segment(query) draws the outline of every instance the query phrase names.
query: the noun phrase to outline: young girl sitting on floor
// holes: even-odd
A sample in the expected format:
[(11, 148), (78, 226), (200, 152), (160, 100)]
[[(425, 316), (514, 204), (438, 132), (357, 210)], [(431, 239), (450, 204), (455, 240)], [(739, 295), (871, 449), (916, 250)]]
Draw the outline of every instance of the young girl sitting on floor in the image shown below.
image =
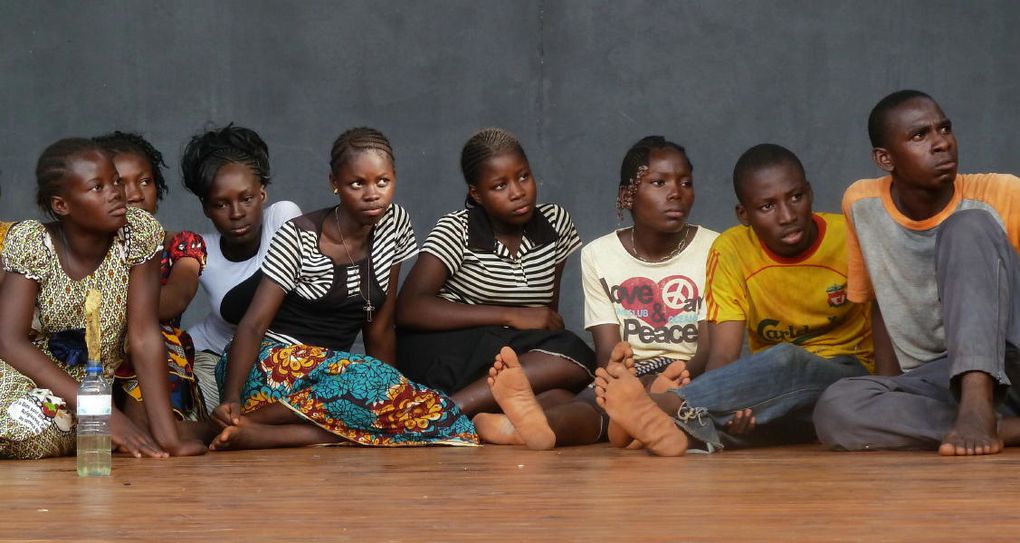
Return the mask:
[(402, 370), (412, 379), (449, 392), (466, 414), (499, 410), (484, 376), (499, 348), (508, 345), (521, 354), (521, 363), (536, 393), (556, 389), (577, 392), (593, 379), (595, 357), (588, 345), (564, 327), (558, 308), (560, 280), (567, 258), (581, 243), (568, 212), (556, 204), (537, 204), (537, 185), (520, 142), (505, 130), (491, 128), (480, 131), (467, 141), (461, 155), (461, 167), (468, 186), (467, 208), (441, 217), (428, 238), (402, 289), (398, 305), (398, 361)]
[(301, 214), (297, 205), (289, 201), (280, 201), (267, 206), (270, 167), (268, 147), (257, 133), (244, 127), (229, 125), (194, 136), (187, 146), (181, 160), (183, 181), (187, 189), (199, 198), (203, 212), (212, 223), (215, 230), (201, 234), (206, 243), (207, 261), (199, 282), (209, 298), (210, 311), (205, 318), (187, 330), (196, 348), (195, 372), (206, 407), (210, 411), (220, 403), (215, 378), (215, 367), (252, 299), (260, 277), (258, 273), (268, 249), (271, 238), (284, 222)]
[[(411, 382), (380, 358), (392, 360), (394, 349), (393, 317), (400, 263), (415, 254), (416, 247), (408, 213), (392, 202), (396, 186), (393, 153), (387, 138), (372, 128), (356, 128), (341, 134), (332, 147), (330, 184), (339, 204), (306, 214), (285, 223), (273, 238), (264, 262), (257, 291), (237, 330), (233, 343), (216, 368), (222, 402), (212, 415), (225, 428), (212, 444), (213, 449), (278, 447), (341, 442), (375, 446), (401, 446), (434, 444), (469, 445), (478, 443), (473, 426), (450, 399), (439, 392)], [(363, 334), (367, 355), (347, 353), (359, 332)]]
[[(102, 293), (101, 318), (102, 325), (101, 362), (108, 379), (125, 358), (125, 338), (146, 400), (147, 425), (138, 425), (117, 408), (110, 419), (113, 446), (135, 456), (195, 455), (206, 451), (201, 441), (179, 437), (168, 398), (166, 379), (166, 354), (156, 311), (159, 293), (159, 259), (164, 233), (158, 222), (143, 210), (127, 208), (117, 172), (105, 148), (88, 139), (65, 139), (52, 144), (42, 153), (37, 166), (37, 201), (42, 210), (56, 220), (45, 224), (31, 219), (16, 225), (9, 233), (2, 253), (6, 276), (0, 290), (5, 309), (0, 329), (0, 457), (24, 459), (66, 455), (75, 450), (74, 411), (79, 383), (85, 374), (87, 356), (84, 343), (84, 303), (87, 292), (94, 289)], [(33, 342), (28, 340), (35, 308), (39, 312), (40, 333)]]
[[(162, 244), (160, 263), (161, 285), (158, 310), (162, 334), (166, 345), (171, 404), (175, 414), (180, 420), (195, 421), (208, 419), (194, 375), (194, 347), (190, 336), (180, 328), (181, 316), (196, 293), (199, 278), (206, 259), (206, 250), (203, 237), (187, 230), (178, 232), (166, 232)], [(168, 190), (162, 170), (166, 165), (160, 152), (138, 134), (117, 131), (94, 139), (110, 152), (125, 192), (126, 204), (155, 215), (158, 205)], [(136, 421), (144, 420), (141, 391), (130, 358), (118, 368), (115, 375), (124, 396), (119, 403), (127, 415)]]

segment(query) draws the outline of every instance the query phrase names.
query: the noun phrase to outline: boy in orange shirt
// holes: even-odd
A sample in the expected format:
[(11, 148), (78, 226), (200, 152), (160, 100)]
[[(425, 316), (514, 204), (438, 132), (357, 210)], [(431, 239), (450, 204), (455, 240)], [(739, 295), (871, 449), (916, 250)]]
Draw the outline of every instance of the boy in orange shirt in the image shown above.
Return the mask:
[(848, 295), (853, 302), (874, 301), (872, 318), (878, 376), (851, 378), (831, 386), (819, 401), (814, 416), (819, 438), (832, 448), (846, 450), (877, 449), (937, 449), (943, 455), (995, 454), (1005, 446), (1020, 443), (1016, 379), (1020, 377), (1020, 271), (1017, 251), (1020, 247), (1020, 179), (1012, 175), (957, 173), (957, 144), (951, 123), (936, 102), (924, 92), (906, 90), (886, 96), (872, 109), (868, 125), (875, 163), (890, 175), (855, 182), (844, 195), (843, 210), (850, 228)]

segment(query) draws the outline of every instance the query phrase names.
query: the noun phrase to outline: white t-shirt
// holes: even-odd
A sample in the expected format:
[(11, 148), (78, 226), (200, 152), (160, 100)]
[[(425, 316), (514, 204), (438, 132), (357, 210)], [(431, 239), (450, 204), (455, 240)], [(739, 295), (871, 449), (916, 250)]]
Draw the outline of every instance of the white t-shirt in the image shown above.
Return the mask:
[(582, 249), (582, 277), (585, 296), (585, 328), (608, 324), (619, 325), (621, 338), (632, 345), (636, 360), (644, 360), (661, 357), (689, 360), (697, 350), (698, 321), (705, 319), (704, 293), (707, 255), (718, 233), (699, 226), (694, 238), (683, 251), (669, 260), (653, 263), (638, 260), (623, 247), (615, 231), (591, 242)]
[[(269, 249), (272, 237), (284, 222), (301, 215), (301, 210), (295, 203), (288, 201), (279, 201), (265, 208), (263, 216), (263, 225), (257, 254), (251, 258), (240, 262), (229, 261), (222, 253), (220, 245), (221, 235), (217, 232), (201, 234), (206, 242), (208, 254), (205, 268), (199, 278), (200, 284), (207, 294), (211, 310), (204, 319), (188, 329), (197, 351), (206, 350), (221, 353), (234, 335), (236, 326), (224, 318), (224, 313), (231, 315), (243, 314), (257, 285), (257, 274)], [(226, 306), (223, 300), (228, 297)]]

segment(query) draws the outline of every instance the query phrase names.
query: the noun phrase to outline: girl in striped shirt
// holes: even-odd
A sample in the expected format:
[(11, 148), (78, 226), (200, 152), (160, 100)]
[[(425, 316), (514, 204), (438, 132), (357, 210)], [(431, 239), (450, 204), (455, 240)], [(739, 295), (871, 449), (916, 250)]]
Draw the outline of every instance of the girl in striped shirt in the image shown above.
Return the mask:
[[(415, 254), (416, 248), (408, 214), (392, 202), (396, 182), (391, 145), (379, 131), (360, 127), (341, 134), (332, 148), (330, 184), (339, 204), (303, 215), (286, 222), (274, 235), (262, 266), (261, 278), (252, 302), (238, 325), (234, 341), (216, 367), (222, 402), (213, 412), (213, 417), (224, 429), (211, 443), (213, 449), (282, 447), (346, 441), (370, 446), (400, 446), (435, 444), (470, 445), (478, 442), (472, 424), (446, 395), (411, 382), (382, 360), (393, 360), (394, 341), (393, 318), (396, 285), (401, 262)], [(359, 332), (363, 334), (367, 356), (348, 352)]]
[(594, 353), (578, 336), (565, 329), (558, 308), (560, 281), (567, 257), (582, 244), (568, 213), (556, 204), (536, 204), (537, 188), (525, 152), (515, 137), (502, 129), (489, 128), (472, 135), (462, 150), (461, 167), (469, 190), (465, 209), (442, 216), (423, 245), (423, 250), (404, 284), (398, 303), (398, 364), (410, 378), (447, 392), (467, 415), (499, 409), (484, 377), (501, 347), (510, 346), (521, 355), (521, 363), (536, 393), (557, 389), (577, 392), (593, 379)]

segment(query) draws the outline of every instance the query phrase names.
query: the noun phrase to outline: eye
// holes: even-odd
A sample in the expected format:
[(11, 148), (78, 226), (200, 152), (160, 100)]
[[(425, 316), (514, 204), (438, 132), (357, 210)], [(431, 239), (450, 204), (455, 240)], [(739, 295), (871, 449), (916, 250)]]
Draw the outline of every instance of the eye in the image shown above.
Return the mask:
[(355, 180), (349, 183), (352, 188), (358, 189), (362, 188), (364, 184), (362, 180)]
[(376, 185), (380, 187), (384, 187), (388, 185), (389, 184), (391, 180), (387, 178), (383, 177), (384, 178), (379, 178), (376, 183)]
[(681, 181), (681, 187), (688, 188), (692, 188), (694, 184), (692, 179), (685, 179)]
[(520, 175), (518, 179), (519, 182), (526, 182), (531, 176), (530, 172), (525, 172), (521, 174)]
[(104, 186), (102, 183), (98, 183), (93, 186), (92, 186), (90, 190), (95, 192), (99, 192), (103, 190)]
[(946, 124), (940, 128), (940, 132), (943, 134), (953, 134), (951, 122)]
[(771, 211), (775, 206), (775, 204), (771, 202), (765, 204), (758, 207), (759, 210), (765, 212)]
[(662, 179), (654, 179), (648, 182), (653, 186), (660, 187), (665, 185), (665, 181)]
[(500, 191), (501, 191), (507, 187), (506, 183), (500, 183), (493, 187), (493, 190)]
[(799, 201), (804, 197), (804, 193), (800, 192), (802, 193), (796, 193), (791, 196), (791, 201), (795, 202)]
[(139, 182), (140, 186), (147, 186), (151, 184), (151, 180), (147, 179), (143, 179)]

